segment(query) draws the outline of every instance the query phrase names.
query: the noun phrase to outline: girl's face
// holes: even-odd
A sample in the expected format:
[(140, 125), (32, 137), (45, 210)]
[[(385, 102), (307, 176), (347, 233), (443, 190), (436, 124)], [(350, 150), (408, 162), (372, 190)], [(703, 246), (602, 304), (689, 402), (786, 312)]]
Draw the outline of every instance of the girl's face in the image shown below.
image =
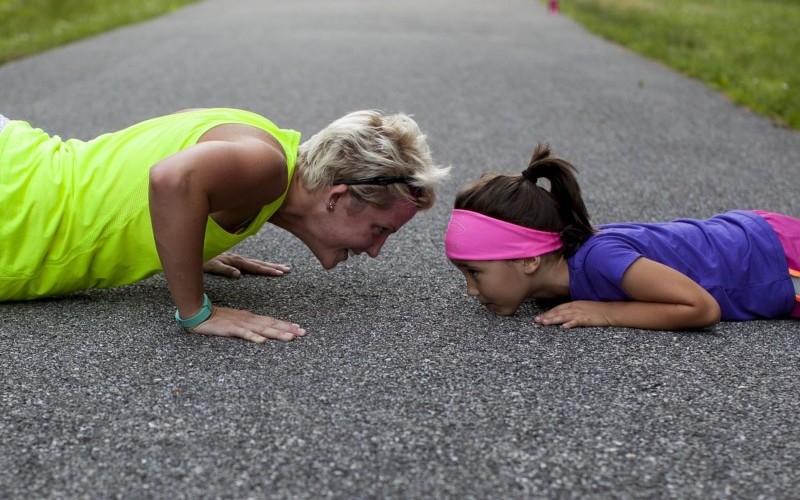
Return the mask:
[(467, 283), (467, 294), (476, 298), (487, 308), (499, 315), (512, 315), (530, 294), (530, 276), (524, 272), (522, 260), (469, 261), (453, 260), (452, 262), (465, 276)]

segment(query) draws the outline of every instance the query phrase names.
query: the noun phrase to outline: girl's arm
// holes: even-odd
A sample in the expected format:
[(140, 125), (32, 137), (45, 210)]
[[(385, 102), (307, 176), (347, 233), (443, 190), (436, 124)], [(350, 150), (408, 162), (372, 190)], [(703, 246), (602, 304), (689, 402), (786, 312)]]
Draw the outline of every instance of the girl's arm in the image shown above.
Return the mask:
[[(287, 184), (285, 160), (281, 152), (271, 144), (252, 137), (247, 137), (235, 142), (221, 141), (202, 142), (166, 158), (150, 169), (150, 209), (155, 242), (171, 294), (182, 318), (192, 317), (201, 309), (203, 298), (203, 248), (206, 222), (209, 214), (217, 212), (253, 213), (282, 194)], [(211, 318), (193, 329), (197, 333), (238, 337), (261, 343), (268, 338), (287, 340), (306, 334), (297, 325), (239, 310), (215, 307)]]
[(544, 325), (560, 324), (566, 328), (581, 326), (614, 326), (661, 330), (672, 330), (701, 328), (713, 325), (720, 321), (720, 308), (713, 296), (685, 275), (667, 266), (645, 258), (638, 258), (626, 271), (622, 279), (622, 287), (633, 300), (624, 302), (576, 301), (562, 304), (537, 316), (534, 320)]

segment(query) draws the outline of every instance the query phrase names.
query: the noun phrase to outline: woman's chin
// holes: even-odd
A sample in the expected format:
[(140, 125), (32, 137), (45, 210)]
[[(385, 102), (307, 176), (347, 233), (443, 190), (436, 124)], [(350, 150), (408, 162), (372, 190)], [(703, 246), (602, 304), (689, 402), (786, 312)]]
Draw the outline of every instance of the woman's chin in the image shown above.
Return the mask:
[(340, 263), (346, 261), (348, 256), (346, 252), (342, 253), (333, 254), (321, 259), (318, 255), (318, 259), (322, 266), (326, 270), (330, 270), (336, 267)]
[(320, 262), (322, 266), (325, 270), (330, 270), (334, 268), (338, 265), (339, 261), (335, 259), (332, 259), (328, 261), (324, 261), (320, 260)]

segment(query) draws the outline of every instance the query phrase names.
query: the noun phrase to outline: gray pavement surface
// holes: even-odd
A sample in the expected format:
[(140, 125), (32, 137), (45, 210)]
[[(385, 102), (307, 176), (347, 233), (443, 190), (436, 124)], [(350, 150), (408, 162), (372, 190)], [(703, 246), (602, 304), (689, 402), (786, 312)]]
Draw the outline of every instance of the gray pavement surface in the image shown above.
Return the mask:
[(0, 305), (0, 498), (799, 498), (800, 486), (800, 323), (789, 321), (726, 322), (708, 331), (684, 333), (595, 328), (566, 331), (532, 324), (533, 304), (512, 318), (495, 317), (466, 296), (462, 279), (443, 256), (442, 236), (456, 188), (488, 169), (514, 173), (526, 165), (536, 141), (549, 140), (556, 152), (575, 162), (594, 222), (702, 217), (733, 208), (764, 208), (799, 215), (800, 134), (779, 128), (692, 80), (591, 35), (564, 16), (550, 15), (544, 5), (530, 0), (337, 0), (206, 0), (168, 15), (0, 67), (0, 112), (65, 137), (87, 138), (156, 115), (188, 107), (225, 106), (249, 108), (308, 136), (348, 111), (366, 108), (412, 112), (428, 134), (437, 161), (455, 167), (438, 203), (390, 240), (379, 259), (356, 258), (327, 273), (292, 236), (270, 227), (238, 248), (239, 253), (291, 264), (295, 272), (283, 279), (207, 279), (208, 294), (218, 302), (299, 322), (312, 333), (300, 341), (262, 345), (183, 334), (174, 324), (171, 301), (161, 276), (121, 289), (77, 293), (62, 299)]

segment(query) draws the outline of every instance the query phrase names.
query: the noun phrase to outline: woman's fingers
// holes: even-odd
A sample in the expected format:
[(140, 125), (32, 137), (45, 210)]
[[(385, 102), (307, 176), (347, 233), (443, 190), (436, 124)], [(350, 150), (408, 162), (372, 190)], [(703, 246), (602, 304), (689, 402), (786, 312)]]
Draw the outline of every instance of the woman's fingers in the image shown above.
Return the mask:
[(283, 276), (291, 271), (290, 267), (282, 264), (272, 263), (244, 257), (236, 254), (228, 253), (224, 253), (213, 258), (204, 264), (203, 268), (205, 272), (235, 278), (240, 277), (243, 272), (251, 274), (274, 276)]
[(241, 275), (241, 271), (235, 267), (226, 264), (217, 258), (214, 258), (203, 264), (203, 271), (207, 273), (233, 278), (239, 278)]
[(242, 271), (252, 274), (256, 274), (274, 276), (282, 276), (289, 273), (291, 270), (288, 266), (281, 264), (260, 261), (252, 259), (246, 259), (244, 258), (236, 267)]

